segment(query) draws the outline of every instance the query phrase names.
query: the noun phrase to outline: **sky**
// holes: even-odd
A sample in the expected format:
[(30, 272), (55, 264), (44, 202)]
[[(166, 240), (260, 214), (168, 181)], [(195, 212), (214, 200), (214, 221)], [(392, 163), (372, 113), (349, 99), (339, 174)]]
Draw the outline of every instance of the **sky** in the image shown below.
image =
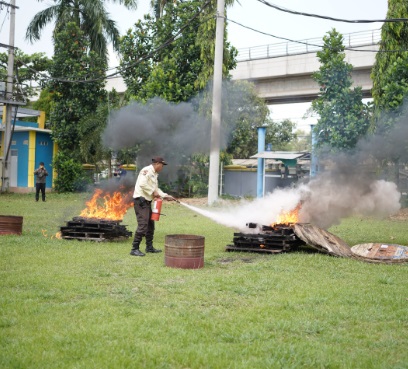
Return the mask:
[[(240, 0), (227, 10), (227, 18), (243, 25), (265, 33), (296, 40), (304, 40), (310, 38), (321, 38), (333, 28), (344, 34), (381, 28), (381, 23), (365, 23), (361, 24), (338, 22), (285, 13), (272, 8), (256, 0)], [(326, 16), (351, 20), (384, 19), (387, 11), (387, 0), (268, 0), (269, 3), (292, 10)], [(53, 26), (48, 26), (42, 34), (41, 40), (31, 44), (25, 40), (25, 33), (27, 26), (36, 13), (53, 4), (52, 0), (39, 1), (35, 0), (16, 0), (17, 9), (16, 16), (15, 45), (28, 54), (36, 52), (42, 52), (51, 57), (53, 53), (53, 47), (51, 37)], [(282, 42), (283, 41), (248, 29), (231, 22), (229, 22), (227, 30), (228, 38), (232, 45), (239, 49)], [(139, 0), (138, 10), (134, 11), (128, 11), (123, 7), (108, 1), (107, 7), (121, 34), (125, 33), (137, 20), (150, 11), (150, 0)], [(297, 122), (299, 128), (306, 130), (313, 119), (301, 120), (310, 104), (304, 103), (302, 104), (290, 104), (270, 106), (272, 118), (277, 120), (287, 118)], [(0, 5), (0, 43), (9, 44), (10, 17), (6, 7)], [(118, 66), (118, 61), (112, 50), (110, 60), (110, 66)], [(0, 51), (5, 52), (5, 48)]]

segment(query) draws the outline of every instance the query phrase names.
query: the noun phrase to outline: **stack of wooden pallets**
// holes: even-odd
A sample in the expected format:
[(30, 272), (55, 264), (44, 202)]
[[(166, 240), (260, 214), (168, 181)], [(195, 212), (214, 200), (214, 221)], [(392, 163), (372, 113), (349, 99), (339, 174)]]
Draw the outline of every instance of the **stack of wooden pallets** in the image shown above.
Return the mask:
[(128, 231), (125, 225), (120, 225), (120, 221), (101, 219), (78, 217), (74, 217), (72, 220), (67, 222), (65, 226), (60, 227), (61, 238), (66, 239), (73, 239), (97, 241), (116, 241), (128, 238), (132, 236), (132, 232)]

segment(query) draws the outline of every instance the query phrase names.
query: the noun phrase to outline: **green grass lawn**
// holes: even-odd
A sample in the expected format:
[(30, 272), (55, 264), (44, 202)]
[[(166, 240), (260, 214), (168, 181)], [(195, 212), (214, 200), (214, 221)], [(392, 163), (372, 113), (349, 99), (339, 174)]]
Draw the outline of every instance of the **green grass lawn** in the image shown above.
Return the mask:
[[(0, 368), (7, 368), (224, 368), (363, 368), (408, 368), (408, 264), (392, 265), (367, 263), (315, 253), (290, 253), (277, 255), (225, 252), (224, 247), (232, 241), (234, 230), (217, 224), (175, 203), (165, 203), (162, 216), (156, 227), (155, 248), (164, 249), (164, 239), (166, 234), (192, 234), (205, 236), (205, 266), (201, 269), (177, 269), (164, 266), (164, 253), (135, 257), (130, 256), (131, 239), (122, 242), (102, 243), (61, 240), (50, 237), (84, 208), (85, 194), (48, 194), (46, 203), (34, 202), (34, 195), (1, 194), (0, 199), (0, 215), (20, 215), (24, 217), (22, 236), (0, 235), (1, 290), (0, 295)], [(351, 245), (369, 242), (408, 244), (407, 222), (402, 220), (378, 220), (354, 217), (346, 220), (329, 230)], [(122, 221), (133, 233), (137, 224), (131, 208)]]

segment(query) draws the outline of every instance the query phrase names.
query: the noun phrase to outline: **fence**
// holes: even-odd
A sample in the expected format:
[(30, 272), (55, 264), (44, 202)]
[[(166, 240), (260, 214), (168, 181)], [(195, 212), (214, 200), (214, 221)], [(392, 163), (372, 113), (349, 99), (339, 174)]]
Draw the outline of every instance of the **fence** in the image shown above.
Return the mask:
[[(237, 61), (245, 61), (257, 59), (278, 57), (315, 52), (319, 51), (323, 45), (323, 38), (312, 38), (303, 40), (278, 43), (238, 49)], [(381, 30), (377, 28), (377, 30), (363, 31), (346, 34), (343, 35), (343, 43), (346, 48), (351, 47), (356, 47), (377, 44), (381, 39)]]

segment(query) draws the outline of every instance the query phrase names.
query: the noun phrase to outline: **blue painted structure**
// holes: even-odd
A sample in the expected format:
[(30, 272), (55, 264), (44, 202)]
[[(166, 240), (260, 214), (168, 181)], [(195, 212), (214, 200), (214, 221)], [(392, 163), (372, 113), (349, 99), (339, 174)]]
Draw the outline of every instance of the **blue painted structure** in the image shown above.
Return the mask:
[[(22, 121), (16, 120), (13, 134), (12, 135), (9, 156), (13, 163), (14, 170), (11, 174), (11, 183), (10, 187), (11, 191), (22, 192), (31, 192), (35, 187), (35, 178), (33, 172), (38, 167), (40, 162), (44, 162), (46, 168), (49, 174), (46, 179), (46, 186), (49, 190), (53, 185), (53, 175), (52, 164), (55, 148), (51, 136), (51, 130), (39, 128), (40, 123)], [(5, 148), (3, 143), (4, 135), (4, 126), (1, 124), (0, 129), (1, 156), (5, 155)]]
[(17, 158), (17, 187), (28, 187), (28, 176), (25, 174), (28, 173), (28, 160), (29, 144), (28, 146), (29, 138), (29, 132), (28, 131), (24, 132), (15, 132), (12, 136), (12, 140), (11, 151)]
[(46, 187), (51, 188), (53, 181), (53, 171), (51, 166), (53, 159), (54, 151), (53, 142), (51, 138), (51, 134), (44, 132), (36, 132), (36, 147), (35, 164), (35, 168), (38, 168), (40, 162), (44, 162), (45, 167), (49, 174), (46, 179)]

